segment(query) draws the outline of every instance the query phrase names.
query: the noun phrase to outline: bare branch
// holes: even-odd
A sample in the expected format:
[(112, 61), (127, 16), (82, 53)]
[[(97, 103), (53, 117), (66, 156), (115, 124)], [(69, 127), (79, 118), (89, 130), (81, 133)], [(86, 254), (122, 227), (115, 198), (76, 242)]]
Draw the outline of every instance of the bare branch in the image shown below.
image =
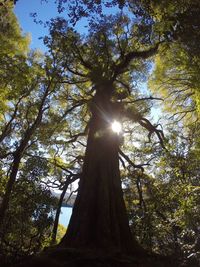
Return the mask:
[(149, 132), (148, 136), (149, 142), (152, 140), (150, 140), (153, 133), (155, 133), (157, 136), (162, 147), (162, 148), (166, 149), (164, 145), (164, 141), (165, 139), (164, 134), (162, 130), (157, 128), (159, 125), (160, 124), (154, 125), (147, 119), (143, 117), (142, 116), (139, 112), (129, 109), (127, 110), (126, 110), (124, 115), (128, 118), (135, 121), (136, 122), (138, 122), (142, 127), (146, 128)]
[(183, 114), (184, 116), (184, 117), (189, 113), (196, 111), (196, 109), (192, 109), (190, 110), (186, 110), (178, 112), (177, 112), (170, 117), (168, 118), (171, 119), (178, 115)]
[(130, 164), (133, 168), (137, 168), (141, 170), (143, 173), (144, 171), (143, 165), (145, 164), (141, 164), (137, 165), (131, 161), (129, 157), (126, 155), (119, 149), (119, 154)]
[(124, 169), (126, 169), (125, 163), (123, 159), (121, 158), (123, 157), (119, 157), (119, 159)]
[(151, 97), (140, 98), (135, 100), (123, 102), (123, 103), (130, 104), (135, 103), (140, 101), (153, 100), (164, 101), (164, 99), (156, 97), (149, 96)]

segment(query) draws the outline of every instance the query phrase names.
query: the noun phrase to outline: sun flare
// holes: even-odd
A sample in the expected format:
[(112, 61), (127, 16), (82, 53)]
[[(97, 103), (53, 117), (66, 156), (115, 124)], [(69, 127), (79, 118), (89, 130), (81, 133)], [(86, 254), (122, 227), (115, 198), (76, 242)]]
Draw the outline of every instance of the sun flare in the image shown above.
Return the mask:
[(118, 134), (122, 131), (122, 127), (121, 123), (117, 122), (119, 121), (114, 121), (111, 126), (113, 132), (114, 132)]

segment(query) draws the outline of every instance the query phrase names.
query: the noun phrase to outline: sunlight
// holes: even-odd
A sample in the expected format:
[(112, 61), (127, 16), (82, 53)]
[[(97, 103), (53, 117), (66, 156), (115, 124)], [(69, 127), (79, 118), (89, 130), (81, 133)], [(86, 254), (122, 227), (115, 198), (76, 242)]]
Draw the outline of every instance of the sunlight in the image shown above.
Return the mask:
[(122, 127), (121, 123), (117, 122), (119, 121), (114, 121), (111, 126), (113, 132), (114, 132), (118, 134), (122, 131)]

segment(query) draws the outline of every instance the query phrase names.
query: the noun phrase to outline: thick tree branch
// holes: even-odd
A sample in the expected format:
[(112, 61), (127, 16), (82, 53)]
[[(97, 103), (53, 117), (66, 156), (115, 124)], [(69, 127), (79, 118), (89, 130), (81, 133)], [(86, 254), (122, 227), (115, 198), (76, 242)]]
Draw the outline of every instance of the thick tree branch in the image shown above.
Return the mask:
[(86, 78), (88, 78), (88, 76), (82, 73), (81, 73), (78, 71), (71, 68), (67, 65), (63, 66), (70, 72), (75, 75), (80, 76)]
[(145, 59), (154, 55), (157, 51), (160, 43), (159, 43), (152, 47), (147, 50), (141, 51), (134, 51), (130, 52), (124, 56), (124, 57), (120, 63), (116, 65), (113, 77), (113, 80), (115, 80), (118, 75), (124, 72), (125, 69), (129, 66), (130, 62), (134, 59)]
[(83, 66), (88, 69), (91, 70), (92, 70), (92, 66), (91, 65), (88, 61), (84, 60), (79, 48), (75, 42), (74, 45), (74, 46), (78, 55), (78, 58)]
[(157, 136), (162, 147), (162, 148), (166, 149), (164, 145), (164, 138), (165, 140), (164, 134), (162, 130), (157, 128), (160, 125), (154, 125), (147, 119), (143, 117), (142, 116), (139, 112), (138, 112), (130, 109), (126, 110), (124, 115), (128, 118), (134, 121), (139, 123), (140, 125), (149, 131), (148, 137), (150, 142), (151, 137), (154, 132)]

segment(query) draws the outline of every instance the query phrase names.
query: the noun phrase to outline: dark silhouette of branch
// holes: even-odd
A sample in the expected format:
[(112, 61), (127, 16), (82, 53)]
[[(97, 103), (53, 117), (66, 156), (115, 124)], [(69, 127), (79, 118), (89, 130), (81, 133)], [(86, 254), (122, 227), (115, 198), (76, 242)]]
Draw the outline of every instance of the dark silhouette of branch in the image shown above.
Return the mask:
[[(144, 166), (149, 166), (151, 161), (156, 157), (153, 157), (146, 162), (146, 163), (141, 164), (137, 164), (133, 163), (131, 159), (122, 151), (119, 148), (119, 154), (130, 164), (133, 168), (140, 169), (143, 173), (144, 171), (143, 165)], [(122, 164), (124, 168), (126, 168), (125, 164), (122, 158), (120, 157), (119, 156), (120, 161)]]
[[(59, 222), (59, 218), (64, 197), (70, 184), (72, 183), (79, 178), (78, 176), (74, 175), (70, 175), (68, 176), (67, 176), (66, 180), (62, 189), (62, 192), (59, 199), (58, 206), (56, 212), (55, 221), (54, 219), (54, 224), (52, 232), (52, 238), (51, 243), (55, 245), (57, 232)], [(69, 201), (72, 195), (75, 191), (72, 191), (66, 201), (67, 202)]]
[(178, 115), (183, 114), (184, 116), (184, 117), (189, 113), (196, 111), (196, 108), (188, 110), (186, 110), (177, 112), (168, 118), (171, 119)]
[(125, 101), (122, 103), (130, 104), (135, 103), (140, 101), (153, 100), (164, 101), (164, 99), (156, 97), (149, 96), (151, 97), (140, 98), (130, 101), (126, 101), (125, 103)]
[(143, 164), (140, 164), (138, 165), (132, 162), (129, 157), (125, 154), (119, 149), (119, 154), (130, 164), (133, 168), (137, 168), (141, 170), (143, 172), (144, 171)]
[(134, 51), (130, 52), (124, 56), (120, 63), (118, 63), (115, 67), (114, 75), (113, 76), (113, 80), (116, 80), (116, 78), (119, 74), (123, 73), (133, 59), (145, 59), (150, 57), (154, 55), (157, 51), (160, 43), (157, 43), (156, 45), (146, 50), (142, 51)]
[(124, 115), (128, 118), (136, 122), (137, 122), (143, 127), (149, 131), (148, 135), (149, 141), (150, 143), (151, 141), (151, 137), (154, 132), (158, 138), (160, 143), (162, 147), (162, 148), (166, 149), (164, 144), (164, 140), (165, 140), (164, 134), (162, 130), (157, 128), (159, 125), (160, 124), (154, 125), (147, 119), (143, 117), (142, 116), (139, 112), (134, 110), (128, 109), (124, 111)]

